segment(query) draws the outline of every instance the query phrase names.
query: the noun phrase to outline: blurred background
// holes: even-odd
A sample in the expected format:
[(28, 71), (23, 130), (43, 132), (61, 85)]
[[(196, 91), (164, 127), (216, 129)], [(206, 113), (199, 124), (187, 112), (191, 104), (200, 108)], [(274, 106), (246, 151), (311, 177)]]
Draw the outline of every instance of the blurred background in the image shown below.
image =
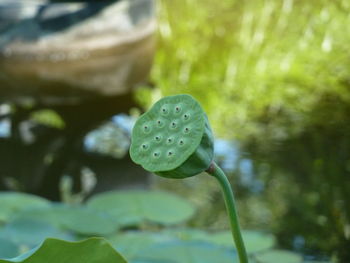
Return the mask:
[(239, 1), (233, 0), (157, 0), (76, 1), (16, 0), (0, 0), (0, 191), (20, 191), (67, 203), (78, 203), (97, 193), (117, 189), (143, 189), (168, 191), (186, 198), (196, 209), (195, 217), (186, 222), (186, 226), (210, 231), (227, 229), (228, 225), (220, 190), (214, 180), (206, 175), (176, 181), (155, 177), (131, 162), (128, 152), (131, 129), (136, 118), (162, 96), (187, 93), (199, 100), (209, 116), (216, 139), (215, 149), (218, 162), (227, 173), (235, 193), (242, 227), (272, 233), (277, 240), (276, 247), (301, 254), (304, 262), (350, 262), (350, 2), (346, 0), (314, 0), (308, 1), (286, 0)]

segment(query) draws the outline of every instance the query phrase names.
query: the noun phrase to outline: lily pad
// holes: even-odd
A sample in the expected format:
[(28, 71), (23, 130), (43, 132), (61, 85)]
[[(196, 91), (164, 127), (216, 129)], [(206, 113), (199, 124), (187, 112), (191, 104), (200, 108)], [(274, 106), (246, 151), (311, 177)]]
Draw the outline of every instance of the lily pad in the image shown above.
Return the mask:
[(61, 227), (61, 225), (60, 220), (61, 222), (60, 216), (56, 211), (54, 207), (50, 206), (48, 207), (42, 207), (44, 208), (38, 207), (29, 208), (18, 212), (11, 217), (11, 221), (23, 219), (24, 220), (38, 220), (43, 221), (56, 227)]
[[(260, 232), (261, 231), (244, 230), (242, 233), (247, 252), (250, 253), (254, 253), (266, 250), (271, 248), (275, 246), (276, 242), (275, 237), (271, 234)], [(231, 232), (225, 231), (226, 232), (221, 232), (210, 235), (210, 241), (216, 244), (229, 247), (234, 245), (234, 244)]]
[(142, 250), (146, 250), (154, 245), (173, 240), (171, 237), (157, 233), (145, 232), (133, 231), (125, 232), (110, 238), (109, 237), (109, 241), (115, 249), (123, 254), (125, 258), (129, 261), (134, 262), (135, 258)]
[(68, 229), (80, 234), (93, 235), (107, 235), (112, 233), (116, 231), (119, 226), (117, 220), (113, 219), (110, 215), (105, 213), (94, 211), (93, 209), (85, 208), (61, 207), (63, 208), (58, 209), (58, 213), (62, 216), (62, 225)]
[(9, 258), (17, 256), (19, 254), (19, 250), (18, 246), (14, 243), (6, 239), (2, 238), (0, 238), (0, 258)]
[(205, 243), (191, 242), (166, 242), (168, 243), (158, 244), (146, 250), (141, 250), (137, 257), (142, 263), (142, 260), (153, 262), (181, 263), (211, 263), (215, 262), (226, 263), (233, 263), (238, 261), (236, 254), (233, 250), (225, 249), (225, 248)]
[(81, 263), (127, 263), (125, 259), (117, 252), (113, 249), (107, 241), (101, 238), (92, 238), (78, 242), (70, 242), (51, 238), (44, 241), (42, 245), (23, 255), (9, 260), (0, 260), (0, 263), (48, 263), (46, 262), (55, 263), (64, 263), (68, 262)]
[[(184, 241), (201, 241), (226, 247), (231, 248), (235, 246), (233, 240), (232, 235), (230, 231), (219, 232), (215, 233), (209, 233), (201, 230), (188, 228), (178, 229), (164, 230), (163, 233), (177, 238)], [(272, 234), (264, 233), (259, 231), (247, 230), (243, 230), (242, 234), (248, 254), (266, 250), (274, 247), (276, 242), (275, 238)]]
[(304, 260), (303, 259), (301, 255), (290, 251), (284, 250), (268, 250), (261, 253), (256, 254), (255, 257), (257, 262), (260, 263), (274, 263), (278, 262), (289, 263), (300, 263)]
[(110, 234), (114, 232), (118, 229), (118, 224), (117, 220), (113, 219), (109, 214), (98, 211), (96, 211), (93, 209), (85, 207), (79, 207), (63, 205), (56, 205), (49, 207), (45, 208), (31, 209), (23, 211), (17, 214), (16, 218), (38, 219), (46, 221), (56, 226), (73, 231), (78, 234), (91, 235), (106, 235)]
[(0, 208), (1, 206), (0, 215), (0, 221), (8, 221), (9, 218), (14, 214), (20, 211), (28, 208), (37, 207), (46, 207), (50, 206), (50, 202), (47, 200), (43, 198), (33, 195), (23, 193), (15, 192), (0, 192)]
[(179, 229), (168, 229), (161, 232), (163, 233), (161, 234), (170, 236), (178, 240), (185, 241), (208, 241), (212, 243), (209, 236), (210, 234), (202, 230), (189, 228), (181, 228)]
[(49, 237), (64, 238), (69, 238), (68, 234), (65, 233), (48, 223), (44, 221), (39, 220), (25, 219), (17, 219), (12, 221), (6, 225), (3, 231), (3, 236), (10, 240), (19, 245), (24, 245), (32, 247), (41, 243), (44, 239)]
[(167, 225), (180, 223), (191, 218), (195, 211), (194, 207), (184, 199), (172, 194), (164, 192), (136, 190), (130, 191), (113, 191), (96, 195), (88, 201), (87, 206), (95, 209), (99, 211), (104, 211), (109, 213), (123, 225), (132, 225), (140, 223), (144, 221), (148, 221)]

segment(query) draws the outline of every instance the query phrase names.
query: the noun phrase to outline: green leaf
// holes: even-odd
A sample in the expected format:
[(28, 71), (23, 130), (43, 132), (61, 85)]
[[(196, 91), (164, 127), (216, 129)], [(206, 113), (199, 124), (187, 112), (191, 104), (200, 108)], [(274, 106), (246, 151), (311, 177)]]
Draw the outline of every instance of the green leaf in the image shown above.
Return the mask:
[(118, 229), (118, 222), (109, 215), (109, 214), (98, 211), (96, 211), (92, 208), (75, 206), (59, 205), (54, 205), (50, 207), (34, 209), (29, 209), (17, 214), (17, 218), (24, 218), (37, 219), (44, 220), (58, 227), (64, 228), (75, 232), (75, 233), (87, 235), (108, 235), (114, 232)]
[[(182, 229), (174, 229), (162, 231), (168, 235), (184, 241), (202, 241), (221, 246), (225, 246), (231, 248), (235, 246), (232, 237), (232, 232), (228, 231), (213, 233), (209, 233), (201, 230), (195, 229), (186, 228)], [(275, 246), (276, 242), (275, 238), (272, 234), (264, 233), (259, 231), (247, 230), (243, 230), (242, 234), (248, 254), (249, 253), (253, 253), (269, 249)]]
[(116, 191), (99, 194), (90, 199), (87, 204), (88, 206), (100, 211), (104, 211), (109, 213), (123, 225), (131, 225), (143, 222), (144, 221), (149, 221), (164, 224), (175, 224), (180, 223), (191, 218), (195, 211), (193, 206), (185, 200), (172, 194), (164, 192), (154, 191), (132, 190), (134, 191)]
[(9, 258), (17, 256), (19, 254), (19, 250), (17, 245), (14, 243), (6, 239), (2, 238), (0, 238), (0, 258)]
[(140, 251), (145, 250), (156, 244), (159, 244), (168, 241), (174, 240), (170, 237), (162, 234), (146, 232), (131, 231), (129, 232), (125, 232), (113, 237), (109, 238), (109, 240), (114, 248), (123, 254), (128, 261), (133, 261)]
[(93, 235), (107, 235), (112, 233), (116, 231), (119, 226), (117, 220), (113, 220), (109, 214), (96, 211), (92, 209), (85, 207), (76, 208), (74, 207), (62, 207), (57, 209), (58, 214), (61, 216), (61, 221), (63, 226), (68, 229), (80, 234)]
[(78, 242), (70, 242), (49, 238), (43, 242), (43, 244), (35, 249), (19, 257), (8, 260), (0, 260), (0, 263), (11, 263), (15, 262), (22, 263), (93, 263), (127, 263), (123, 257), (111, 247), (109, 243), (105, 239), (99, 238), (92, 238)]
[(301, 263), (303, 260), (301, 255), (290, 251), (282, 250), (269, 250), (264, 252), (256, 254), (255, 257), (258, 263), (274, 263), (278, 262), (289, 263)]
[[(248, 253), (253, 253), (269, 249), (275, 246), (276, 242), (275, 237), (271, 234), (261, 232), (257, 231), (248, 230), (244, 230), (242, 233), (243, 239)], [(210, 235), (210, 241), (216, 244), (231, 247), (229, 246), (234, 246), (234, 242), (233, 241), (231, 232), (226, 231), (224, 232), (217, 233)]]
[(211, 263), (215, 262), (226, 263), (233, 263), (238, 261), (236, 254), (233, 250), (229, 250), (221, 247), (204, 243), (186, 242), (169, 242), (167, 243), (159, 244), (145, 250), (141, 251), (138, 255), (138, 259), (142, 262), (142, 260), (153, 262), (181, 263)]
[(32, 247), (41, 243), (45, 238), (50, 237), (65, 238), (69, 238), (68, 234), (65, 233), (48, 223), (42, 220), (24, 219), (19, 218), (12, 221), (6, 225), (3, 231), (2, 235), (7, 238), (19, 245), (24, 245)]
[(0, 221), (8, 221), (9, 218), (14, 214), (22, 210), (34, 207), (49, 207), (51, 203), (47, 200), (43, 198), (36, 196), (28, 194), (16, 192), (1, 192), (0, 195)]
[[(210, 237), (210, 236), (211, 235), (204, 231), (197, 229), (185, 228), (181, 228), (183, 229), (167, 229), (163, 231), (162, 230), (163, 235), (167, 235), (182, 241), (203, 241), (213, 243)], [(232, 247), (231, 245), (230, 248)]]

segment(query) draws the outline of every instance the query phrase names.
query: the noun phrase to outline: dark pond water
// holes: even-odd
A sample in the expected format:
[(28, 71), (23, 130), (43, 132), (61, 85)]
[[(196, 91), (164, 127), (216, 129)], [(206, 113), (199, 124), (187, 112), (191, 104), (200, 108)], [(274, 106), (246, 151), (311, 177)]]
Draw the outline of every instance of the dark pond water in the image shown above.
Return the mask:
[[(0, 182), (0, 189), (21, 190), (41, 195), (54, 200), (59, 199), (59, 185), (64, 175), (74, 178), (74, 191), (78, 191), (84, 186), (81, 179), (87, 166), (99, 180), (95, 192), (114, 187), (129, 187), (136, 184), (147, 186), (147, 178), (144, 171), (133, 165), (125, 151), (128, 133), (119, 123), (118, 114), (129, 113), (130, 109), (138, 107), (133, 97), (134, 88), (147, 80), (155, 48), (154, 33), (155, 28), (154, 7), (153, 1), (143, 0), (139, 1), (78, 2), (61, 4), (41, 1), (12, 1), (0, 3), (0, 106), (0, 153), (1, 157)], [(101, 149), (107, 135), (116, 138), (108, 138), (112, 149)], [(98, 137), (99, 141), (92, 144), (92, 137)], [(117, 119), (117, 125), (112, 121)]]

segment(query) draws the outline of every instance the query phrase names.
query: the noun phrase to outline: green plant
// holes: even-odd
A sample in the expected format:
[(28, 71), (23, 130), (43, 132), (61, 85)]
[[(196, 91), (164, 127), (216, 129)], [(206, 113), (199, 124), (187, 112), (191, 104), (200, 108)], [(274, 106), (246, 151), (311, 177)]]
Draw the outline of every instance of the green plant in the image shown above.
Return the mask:
[(52, 263), (73, 262), (82, 262), (89, 263), (104, 262), (127, 263), (123, 257), (113, 249), (107, 241), (101, 238), (92, 238), (78, 242), (69, 242), (61, 240), (49, 238), (44, 241), (41, 245), (16, 258), (5, 260), (0, 259), (0, 263), (44, 263), (48, 262)]
[(188, 95), (178, 95), (164, 98), (155, 104), (150, 111), (140, 117), (136, 123), (133, 130), (130, 154), (133, 161), (141, 165), (147, 170), (156, 173), (161, 176), (171, 178), (183, 178), (195, 175), (207, 169), (213, 158), (213, 136), (206, 116), (198, 102)]
[[(238, 139), (237, 145), (242, 149), (242, 158), (252, 160), (255, 173), (264, 187), (261, 193), (250, 193), (248, 198), (235, 194), (242, 205), (249, 208), (240, 212), (240, 216), (246, 218), (244, 225), (249, 228), (263, 225), (276, 233), (281, 247), (292, 248), (296, 236), (304, 238), (304, 250), (317, 254), (335, 255), (342, 262), (350, 262), (349, 238), (348, 229), (350, 214), (350, 182), (347, 178), (349, 173), (350, 73), (349, 47), (350, 2), (346, 0), (322, 1), (268, 0), (238, 1), (230, 0), (216, 1), (202, 0), (199, 9), (197, 0), (159, 0), (159, 21), (158, 47), (151, 77), (156, 88), (140, 90), (138, 97), (147, 108), (159, 97), (185, 92), (194, 95), (201, 103), (209, 118), (217, 136), (228, 139)], [(253, 206), (266, 207), (268, 214), (263, 215), (256, 209), (251, 213)], [(241, 192), (237, 184), (235, 192)], [(235, 176), (238, 183), (241, 177)]]
[(244, 244), (241, 234), (235, 206), (233, 193), (228, 180), (223, 171), (217, 166), (213, 160), (213, 137), (208, 120), (199, 103), (192, 96), (183, 94), (179, 95), (166, 97), (158, 101), (149, 111), (144, 114), (136, 121), (132, 134), (132, 141), (130, 149), (130, 154), (133, 161), (141, 165), (147, 170), (168, 178), (183, 178), (192, 176), (205, 171), (216, 178), (222, 188), (227, 209), (230, 219), (232, 233), (241, 263), (248, 262)]
[[(52, 202), (32, 195), (15, 192), (0, 192), (0, 205), (1, 209), (0, 226), (0, 263), (22, 262), (26, 263), (33, 262), (37, 263), (44, 262), (54, 254), (59, 255), (49, 262), (64, 263), (67, 256), (76, 263), (115, 262), (124, 262), (113, 249), (118, 251), (128, 263), (210, 263), (214, 262), (227, 263), (239, 262), (236, 258), (237, 252), (231, 248), (234, 244), (231, 231), (209, 231), (187, 227), (194, 214), (194, 206), (185, 199), (170, 193), (150, 190), (121, 190), (104, 193), (96, 194), (85, 203), (70, 205)], [(274, 235), (263, 231), (251, 230), (243, 230), (242, 234), (248, 255), (252, 262), (263, 263), (288, 262), (293, 263), (311, 263), (308, 261), (302, 261), (302, 255), (290, 251), (276, 250), (276, 239)], [(328, 261), (311, 261), (315, 263), (331, 263)], [(99, 236), (107, 239), (97, 238), (90, 238), (94, 236)], [(52, 238), (61, 238), (69, 241), (58, 240)]]

